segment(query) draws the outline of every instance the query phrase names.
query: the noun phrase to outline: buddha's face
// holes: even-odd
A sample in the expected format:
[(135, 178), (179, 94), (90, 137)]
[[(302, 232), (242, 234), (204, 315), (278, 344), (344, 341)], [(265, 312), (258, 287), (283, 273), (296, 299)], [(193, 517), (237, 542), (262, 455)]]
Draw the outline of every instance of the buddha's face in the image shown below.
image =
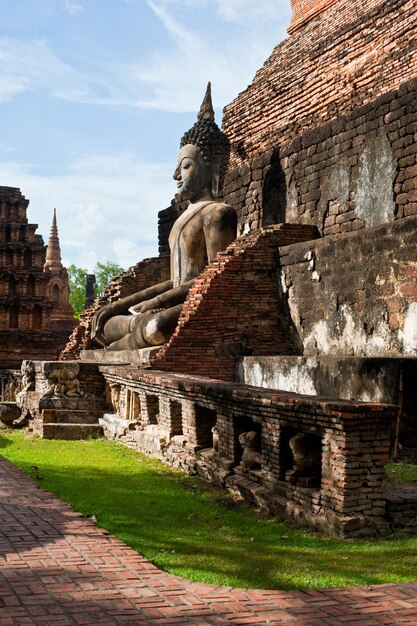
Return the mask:
[(211, 173), (203, 159), (200, 151), (195, 145), (187, 144), (181, 148), (179, 155), (177, 166), (173, 175), (174, 180), (177, 182), (178, 194), (180, 200), (193, 200), (205, 189), (211, 187)]

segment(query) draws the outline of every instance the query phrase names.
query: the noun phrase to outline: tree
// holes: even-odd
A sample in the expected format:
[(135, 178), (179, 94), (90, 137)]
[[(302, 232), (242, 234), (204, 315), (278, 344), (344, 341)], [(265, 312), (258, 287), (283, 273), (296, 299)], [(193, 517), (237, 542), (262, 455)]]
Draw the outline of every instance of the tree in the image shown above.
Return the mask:
[[(70, 303), (74, 311), (74, 317), (77, 319), (84, 309), (86, 294), (86, 286), (88, 269), (76, 267), (73, 263), (67, 268), (69, 279)], [(96, 277), (96, 296), (102, 296), (111, 278), (121, 273), (125, 270), (116, 263), (109, 261), (105, 263), (98, 262), (93, 270)]]
[(120, 274), (125, 271), (121, 266), (114, 262), (108, 261), (106, 263), (102, 263), (98, 262), (97, 263), (94, 269), (94, 272), (96, 276), (96, 296), (102, 296), (112, 277), (116, 276)]
[(69, 279), (69, 300), (74, 312), (74, 316), (77, 320), (80, 314), (84, 310), (85, 298), (85, 294), (87, 275), (88, 271), (84, 268), (79, 268), (72, 264), (67, 268)]

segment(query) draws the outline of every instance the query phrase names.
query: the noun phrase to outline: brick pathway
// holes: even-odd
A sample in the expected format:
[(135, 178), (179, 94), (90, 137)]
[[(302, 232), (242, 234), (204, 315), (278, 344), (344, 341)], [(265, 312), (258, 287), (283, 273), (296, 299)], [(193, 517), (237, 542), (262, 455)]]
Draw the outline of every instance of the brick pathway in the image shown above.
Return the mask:
[(225, 624), (231, 625), (278, 624), (286, 626), (369, 626), (383, 624), (417, 625), (417, 583), (340, 590), (272, 591), (246, 590), (194, 583), (163, 573), (121, 542), (79, 515), (58, 499), (37, 487), (32, 480), (4, 460), (0, 458), (0, 626), (16, 626), (47, 625), (54, 626), (94, 624), (98, 626), (162, 624), (203, 626)]

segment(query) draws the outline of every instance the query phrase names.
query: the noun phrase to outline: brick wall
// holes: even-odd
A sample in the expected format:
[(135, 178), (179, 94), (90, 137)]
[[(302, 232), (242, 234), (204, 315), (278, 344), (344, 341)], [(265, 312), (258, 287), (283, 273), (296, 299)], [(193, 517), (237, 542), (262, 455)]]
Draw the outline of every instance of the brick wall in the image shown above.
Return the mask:
[[(338, 0), (319, 18), (279, 45), (256, 74), (251, 85), (224, 109), (223, 128), (232, 143), (232, 162), (237, 165), (304, 133), (372, 101), (388, 92), (399, 88), (401, 84), (416, 77), (417, 71), (415, 1), (411, 0), (387, 0), (380, 2), (369, 0), (358, 2)], [(346, 20), (342, 19), (347, 7), (350, 15)]]
[(328, 7), (333, 4), (338, 0), (291, 0), (292, 14), (291, 22), (288, 28), (288, 32), (292, 34), (308, 22), (328, 8)]
[[(416, 127), (417, 25), (414, 0), (363, 0), (359, 2), (294, 0), (293, 23), (303, 23), (290, 38), (278, 45), (254, 78), (252, 84), (224, 109), (223, 128), (232, 142), (232, 152), (224, 189), (225, 200), (237, 209), (239, 218), (239, 234), (270, 224), (285, 221), (316, 224), (324, 235), (363, 227), (413, 214), (416, 210), (415, 181)], [(174, 204), (160, 216), (160, 251), (167, 254), (167, 234), (180, 209)], [(383, 176), (383, 187), (378, 194), (368, 199), (366, 189), (379, 189), (373, 182)]]
[(59, 352), (64, 348), (68, 340), (69, 330), (57, 331), (53, 332), (49, 331), (19, 330), (0, 330), (0, 361), (2, 368), (7, 368), (20, 367), (22, 360), (53, 360), (58, 359)]
[(313, 244), (301, 243), (280, 249), (281, 283), (285, 292), (291, 316), (302, 344), (305, 355), (386, 356), (417, 356), (417, 337), (415, 331), (417, 323), (417, 256), (415, 243), (417, 236), (417, 216), (413, 216), (388, 224), (317, 240)]
[(238, 210), (239, 232), (269, 224), (283, 222), (315, 224), (323, 235), (331, 235), (390, 221), (417, 213), (417, 100), (416, 95), (417, 79), (406, 82), (397, 90), (390, 92), (338, 119), (315, 128), (292, 140), (262, 154), (251, 161), (229, 171), (224, 190), (226, 200)]
[(219, 379), (234, 380), (235, 358), (242, 354), (291, 354), (297, 351), (296, 341), (291, 341), (291, 328), (282, 312), (279, 302), (280, 296), (276, 281), (276, 247), (292, 242), (313, 239), (317, 234), (315, 227), (303, 226), (278, 225), (241, 238), (232, 243), (225, 252), (218, 254), (195, 281), (184, 304), (177, 327), (169, 343), (159, 351), (151, 363), (155, 369), (198, 374)]
[[(292, 10), (292, 16), (291, 23), (288, 29), (289, 34), (293, 34), (322, 13), (327, 9), (338, 2), (337, 0), (291, 0)], [(361, 0), (354, 4), (350, 2), (346, 2), (342, 5), (338, 3), (338, 26), (348, 22), (355, 18), (361, 9), (376, 6), (381, 3), (381, 0)], [(320, 20), (330, 19), (325, 16), (321, 16)], [(320, 24), (316, 20), (316, 25)]]
[[(386, 501), (384, 467), (388, 461), (390, 425), (395, 415), (394, 406), (308, 397), (202, 378), (127, 367), (101, 366), (100, 370), (109, 384), (124, 386), (140, 397), (141, 413), (126, 423), (124, 412), (105, 416), (102, 422), (107, 436), (118, 438), (128, 446), (151, 454), (175, 466), (227, 487), (259, 506), (316, 528), (346, 536), (363, 536), (386, 531), (388, 526), (384, 518)], [(289, 445), (289, 438), (300, 432), (315, 434), (321, 475), (313, 487), (302, 486), (299, 480), (287, 480), (287, 472), (293, 468), (294, 462)], [(253, 470), (243, 462), (239, 434), (253, 430), (258, 433), (259, 468)], [(218, 442), (214, 442), (213, 424)]]

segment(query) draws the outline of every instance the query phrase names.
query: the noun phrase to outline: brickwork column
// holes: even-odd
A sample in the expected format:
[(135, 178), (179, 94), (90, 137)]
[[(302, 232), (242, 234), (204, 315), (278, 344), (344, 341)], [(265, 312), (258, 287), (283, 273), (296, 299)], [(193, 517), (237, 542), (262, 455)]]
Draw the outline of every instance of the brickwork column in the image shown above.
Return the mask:
[(345, 425), (346, 429), (325, 429), (323, 440), (322, 465), (322, 488), (321, 499), (325, 514), (334, 525), (335, 530), (343, 532), (359, 531), (370, 523), (375, 530), (386, 531), (386, 523), (383, 519), (385, 512), (384, 468), (389, 458), (389, 427), (385, 424), (378, 425), (374, 416), (368, 423), (355, 421)]
[(159, 399), (158, 395), (154, 394), (144, 393), (140, 393), (140, 403), (141, 409), (140, 414), (142, 425), (159, 424)]
[(161, 395), (159, 398), (159, 414), (158, 423), (162, 428), (166, 430), (171, 437), (171, 420), (170, 405), (170, 401), (169, 397)]
[(183, 433), (187, 443), (187, 447), (193, 448), (197, 447), (196, 417), (196, 411), (195, 402), (187, 400), (183, 400), (182, 406), (183, 412)]
[(280, 450), (281, 446), (282, 428), (281, 424), (275, 419), (270, 419), (266, 418), (262, 424), (261, 443), (263, 460), (264, 462), (263, 469), (265, 469), (267, 482), (272, 486), (276, 485), (281, 478), (281, 458)]
[(230, 417), (218, 413), (215, 428), (218, 435), (218, 446), (216, 454), (220, 458), (230, 460), (234, 462), (236, 461), (234, 429), (234, 420)]

